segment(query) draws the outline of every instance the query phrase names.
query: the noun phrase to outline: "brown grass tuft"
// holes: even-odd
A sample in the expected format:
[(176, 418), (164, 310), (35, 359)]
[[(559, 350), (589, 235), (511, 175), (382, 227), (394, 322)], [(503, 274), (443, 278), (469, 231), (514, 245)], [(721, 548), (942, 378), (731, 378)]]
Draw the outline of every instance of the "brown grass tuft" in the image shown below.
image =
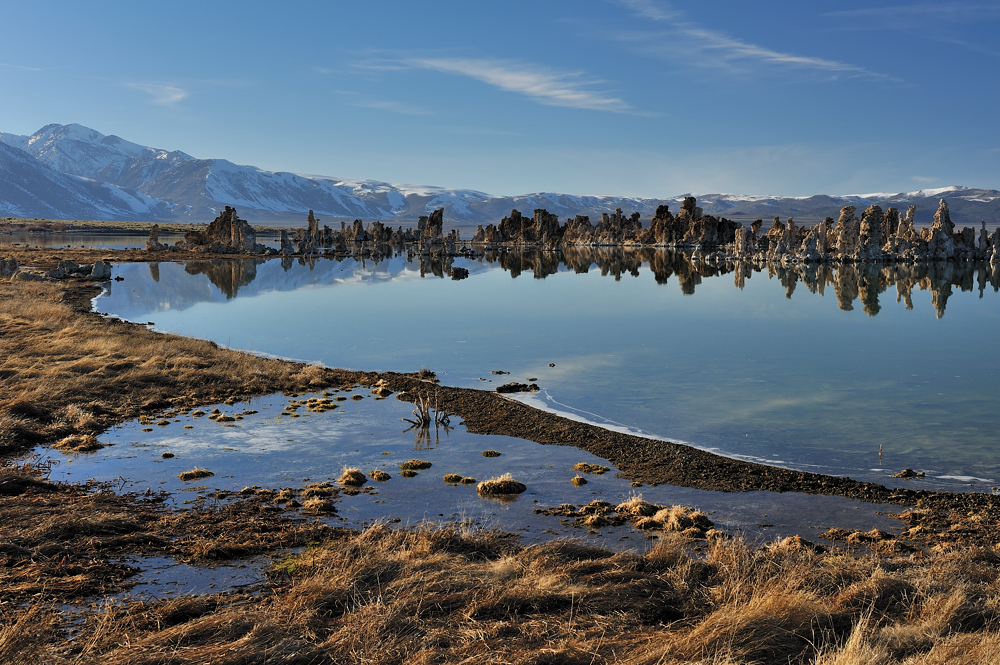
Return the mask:
[(527, 488), (524, 484), (514, 479), (509, 472), (501, 476), (489, 479), (480, 483), (477, 487), (477, 492), (483, 496), (512, 495), (523, 493)]
[(367, 480), (365, 474), (356, 468), (349, 468), (345, 467), (342, 472), (341, 476), (338, 478), (338, 482), (342, 485), (353, 487), (357, 487), (363, 485)]
[(642, 494), (635, 494), (627, 500), (616, 507), (616, 512), (622, 515), (640, 517), (652, 517), (658, 510), (657, 506), (642, 499)]
[(64, 452), (93, 452), (104, 447), (104, 444), (100, 443), (94, 435), (88, 434), (76, 434), (65, 437), (54, 444), (53, 447)]
[(610, 468), (602, 465), (581, 462), (576, 464), (571, 468), (574, 470), (583, 473), (591, 473), (596, 475), (600, 475), (610, 471)]
[(369, 477), (373, 480), (377, 482), (383, 482), (387, 481), (391, 479), (391, 475), (384, 471), (379, 469), (375, 469), (369, 473)]
[(501, 452), (491, 449), (487, 450), (482, 452), (482, 457), (493, 458), (501, 456)]
[(459, 483), (463, 480), (463, 476), (460, 474), (449, 473), (451, 474), (446, 474), (443, 478), (445, 483), (455, 484)]
[(214, 472), (201, 468), (197, 467), (191, 470), (182, 472), (177, 475), (179, 479), (186, 482), (214, 476)]
[(431, 462), (416, 459), (412, 459), (399, 464), (399, 468), (404, 471), (410, 471), (423, 470), (433, 467)]

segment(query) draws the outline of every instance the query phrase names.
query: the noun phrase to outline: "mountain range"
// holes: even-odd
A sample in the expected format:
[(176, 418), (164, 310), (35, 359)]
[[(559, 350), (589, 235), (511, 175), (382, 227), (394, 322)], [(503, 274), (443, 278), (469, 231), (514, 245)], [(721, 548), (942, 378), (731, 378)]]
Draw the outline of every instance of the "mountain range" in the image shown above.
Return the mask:
[[(143, 146), (75, 124), (49, 124), (29, 136), (0, 132), (0, 216), (27, 218), (199, 222), (211, 221), (225, 205), (235, 206), (243, 218), (258, 224), (302, 224), (309, 209), (325, 222), (378, 219), (390, 224), (412, 224), (418, 216), (443, 206), (447, 226), (465, 229), (496, 222), (515, 208), (528, 215), (542, 207), (563, 219), (581, 214), (597, 218), (618, 208), (650, 220), (659, 205), (668, 205), (675, 213), (685, 194), (660, 199), (539, 193), (516, 196), (493, 196), (480, 191), (268, 171), (219, 159), (199, 159), (185, 153)], [(795, 197), (699, 194), (699, 206), (707, 213), (741, 221), (793, 217), (804, 223), (837, 216), (839, 208), (850, 204), (862, 209), (872, 204), (901, 208), (917, 205), (917, 222), (929, 223), (942, 196), (948, 200), (953, 220), (960, 225), (1000, 225), (1000, 190), (951, 187), (902, 193), (877, 193), (860, 195)]]

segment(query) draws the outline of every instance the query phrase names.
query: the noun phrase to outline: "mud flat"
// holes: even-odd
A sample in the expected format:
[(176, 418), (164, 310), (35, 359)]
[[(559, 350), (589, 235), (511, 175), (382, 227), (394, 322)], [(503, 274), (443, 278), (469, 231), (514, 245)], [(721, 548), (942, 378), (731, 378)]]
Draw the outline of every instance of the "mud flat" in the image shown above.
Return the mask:
[[(922, 492), (744, 462), (561, 418), (491, 392), (439, 386), (427, 375), (343, 371), (273, 360), (219, 348), (212, 343), (156, 333), (141, 325), (103, 318), (89, 308), (100, 287), (74, 277), (60, 281), (0, 281), (0, 443), (8, 460), (0, 476), (0, 528), (5, 577), (0, 652), (6, 662), (162, 662), (169, 652), (171, 662), (461, 662), (470, 658), (503, 662), (685, 662), (712, 657), (737, 662), (865, 662), (899, 662), (916, 656), (932, 662), (991, 662), (997, 654), (997, 511), (993, 495)], [(543, 444), (580, 447), (614, 464), (630, 481), (733, 492), (757, 490), (826, 494), (906, 507), (903, 533), (828, 532), (829, 548), (793, 538), (757, 550), (723, 534), (667, 534), (645, 553), (614, 553), (578, 543), (557, 542), (529, 548), (502, 534), (375, 528), (355, 534), (272, 508), (270, 498), (253, 494), (213, 508), (167, 509), (158, 495), (121, 495), (98, 485), (50, 483), (45, 468), (11, 457), (37, 444), (82, 446), (115, 424), (276, 392), (297, 393), (354, 386), (417, 398), (434, 395), (436, 406), (462, 418), (469, 433), (510, 435)], [(297, 546), (310, 548), (277, 561), (256, 595), (233, 593), (85, 608), (80, 623), (68, 626), (56, 603), (99, 597), (123, 588), (133, 573), (120, 556), (169, 556), (189, 562), (226, 561)], [(31, 264), (51, 269), (39, 252)], [(73, 256), (73, 261), (95, 260), (93, 252)], [(574, 507), (573, 517), (596, 514)]]

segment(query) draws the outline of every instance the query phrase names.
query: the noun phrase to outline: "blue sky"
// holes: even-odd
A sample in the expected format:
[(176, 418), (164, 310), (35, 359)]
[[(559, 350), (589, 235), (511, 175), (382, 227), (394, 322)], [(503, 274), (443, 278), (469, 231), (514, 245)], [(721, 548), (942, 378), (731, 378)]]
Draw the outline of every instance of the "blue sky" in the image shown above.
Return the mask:
[(4, 47), (0, 53), (0, 130), (28, 135), (47, 123), (77, 123), (142, 144), (276, 170), (475, 189), (505, 196), (539, 191), (660, 197), (688, 192), (799, 195), (905, 191), (954, 185), (1000, 188), (1000, 1), (909, 4), (621, 0), (462, 2), (213, 2), (36, 1), (4, 3)]

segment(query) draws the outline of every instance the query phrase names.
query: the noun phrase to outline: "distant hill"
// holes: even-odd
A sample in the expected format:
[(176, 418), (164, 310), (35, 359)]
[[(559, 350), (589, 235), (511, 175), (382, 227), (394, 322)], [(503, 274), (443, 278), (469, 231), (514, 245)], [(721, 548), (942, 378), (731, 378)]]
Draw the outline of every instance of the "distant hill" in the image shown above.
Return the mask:
[[(198, 159), (185, 153), (143, 146), (78, 125), (50, 124), (29, 136), (0, 133), (0, 216), (114, 220), (200, 222), (211, 221), (225, 205), (235, 206), (242, 217), (254, 223), (302, 225), (310, 208), (327, 224), (359, 218), (408, 225), (437, 208), (444, 207), (446, 226), (472, 230), (478, 224), (495, 223), (515, 208), (528, 215), (541, 207), (563, 219), (580, 214), (596, 218), (617, 208), (649, 220), (659, 205), (667, 205), (675, 212), (685, 194), (658, 199), (542, 193), (500, 197), (477, 191), (269, 171), (220, 159)], [(901, 208), (917, 205), (917, 222), (929, 223), (941, 197), (947, 198), (953, 219), (960, 225), (1000, 225), (1000, 191), (952, 187), (911, 192), (837, 196), (822, 195), (800, 198), (722, 194), (699, 194), (699, 205), (707, 213), (742, 221), (793, 217), (802, 223), (813, 223), (829, 216), (836, 218), (841, 207), (850, 204), (862, 209), (874, 203)]]

